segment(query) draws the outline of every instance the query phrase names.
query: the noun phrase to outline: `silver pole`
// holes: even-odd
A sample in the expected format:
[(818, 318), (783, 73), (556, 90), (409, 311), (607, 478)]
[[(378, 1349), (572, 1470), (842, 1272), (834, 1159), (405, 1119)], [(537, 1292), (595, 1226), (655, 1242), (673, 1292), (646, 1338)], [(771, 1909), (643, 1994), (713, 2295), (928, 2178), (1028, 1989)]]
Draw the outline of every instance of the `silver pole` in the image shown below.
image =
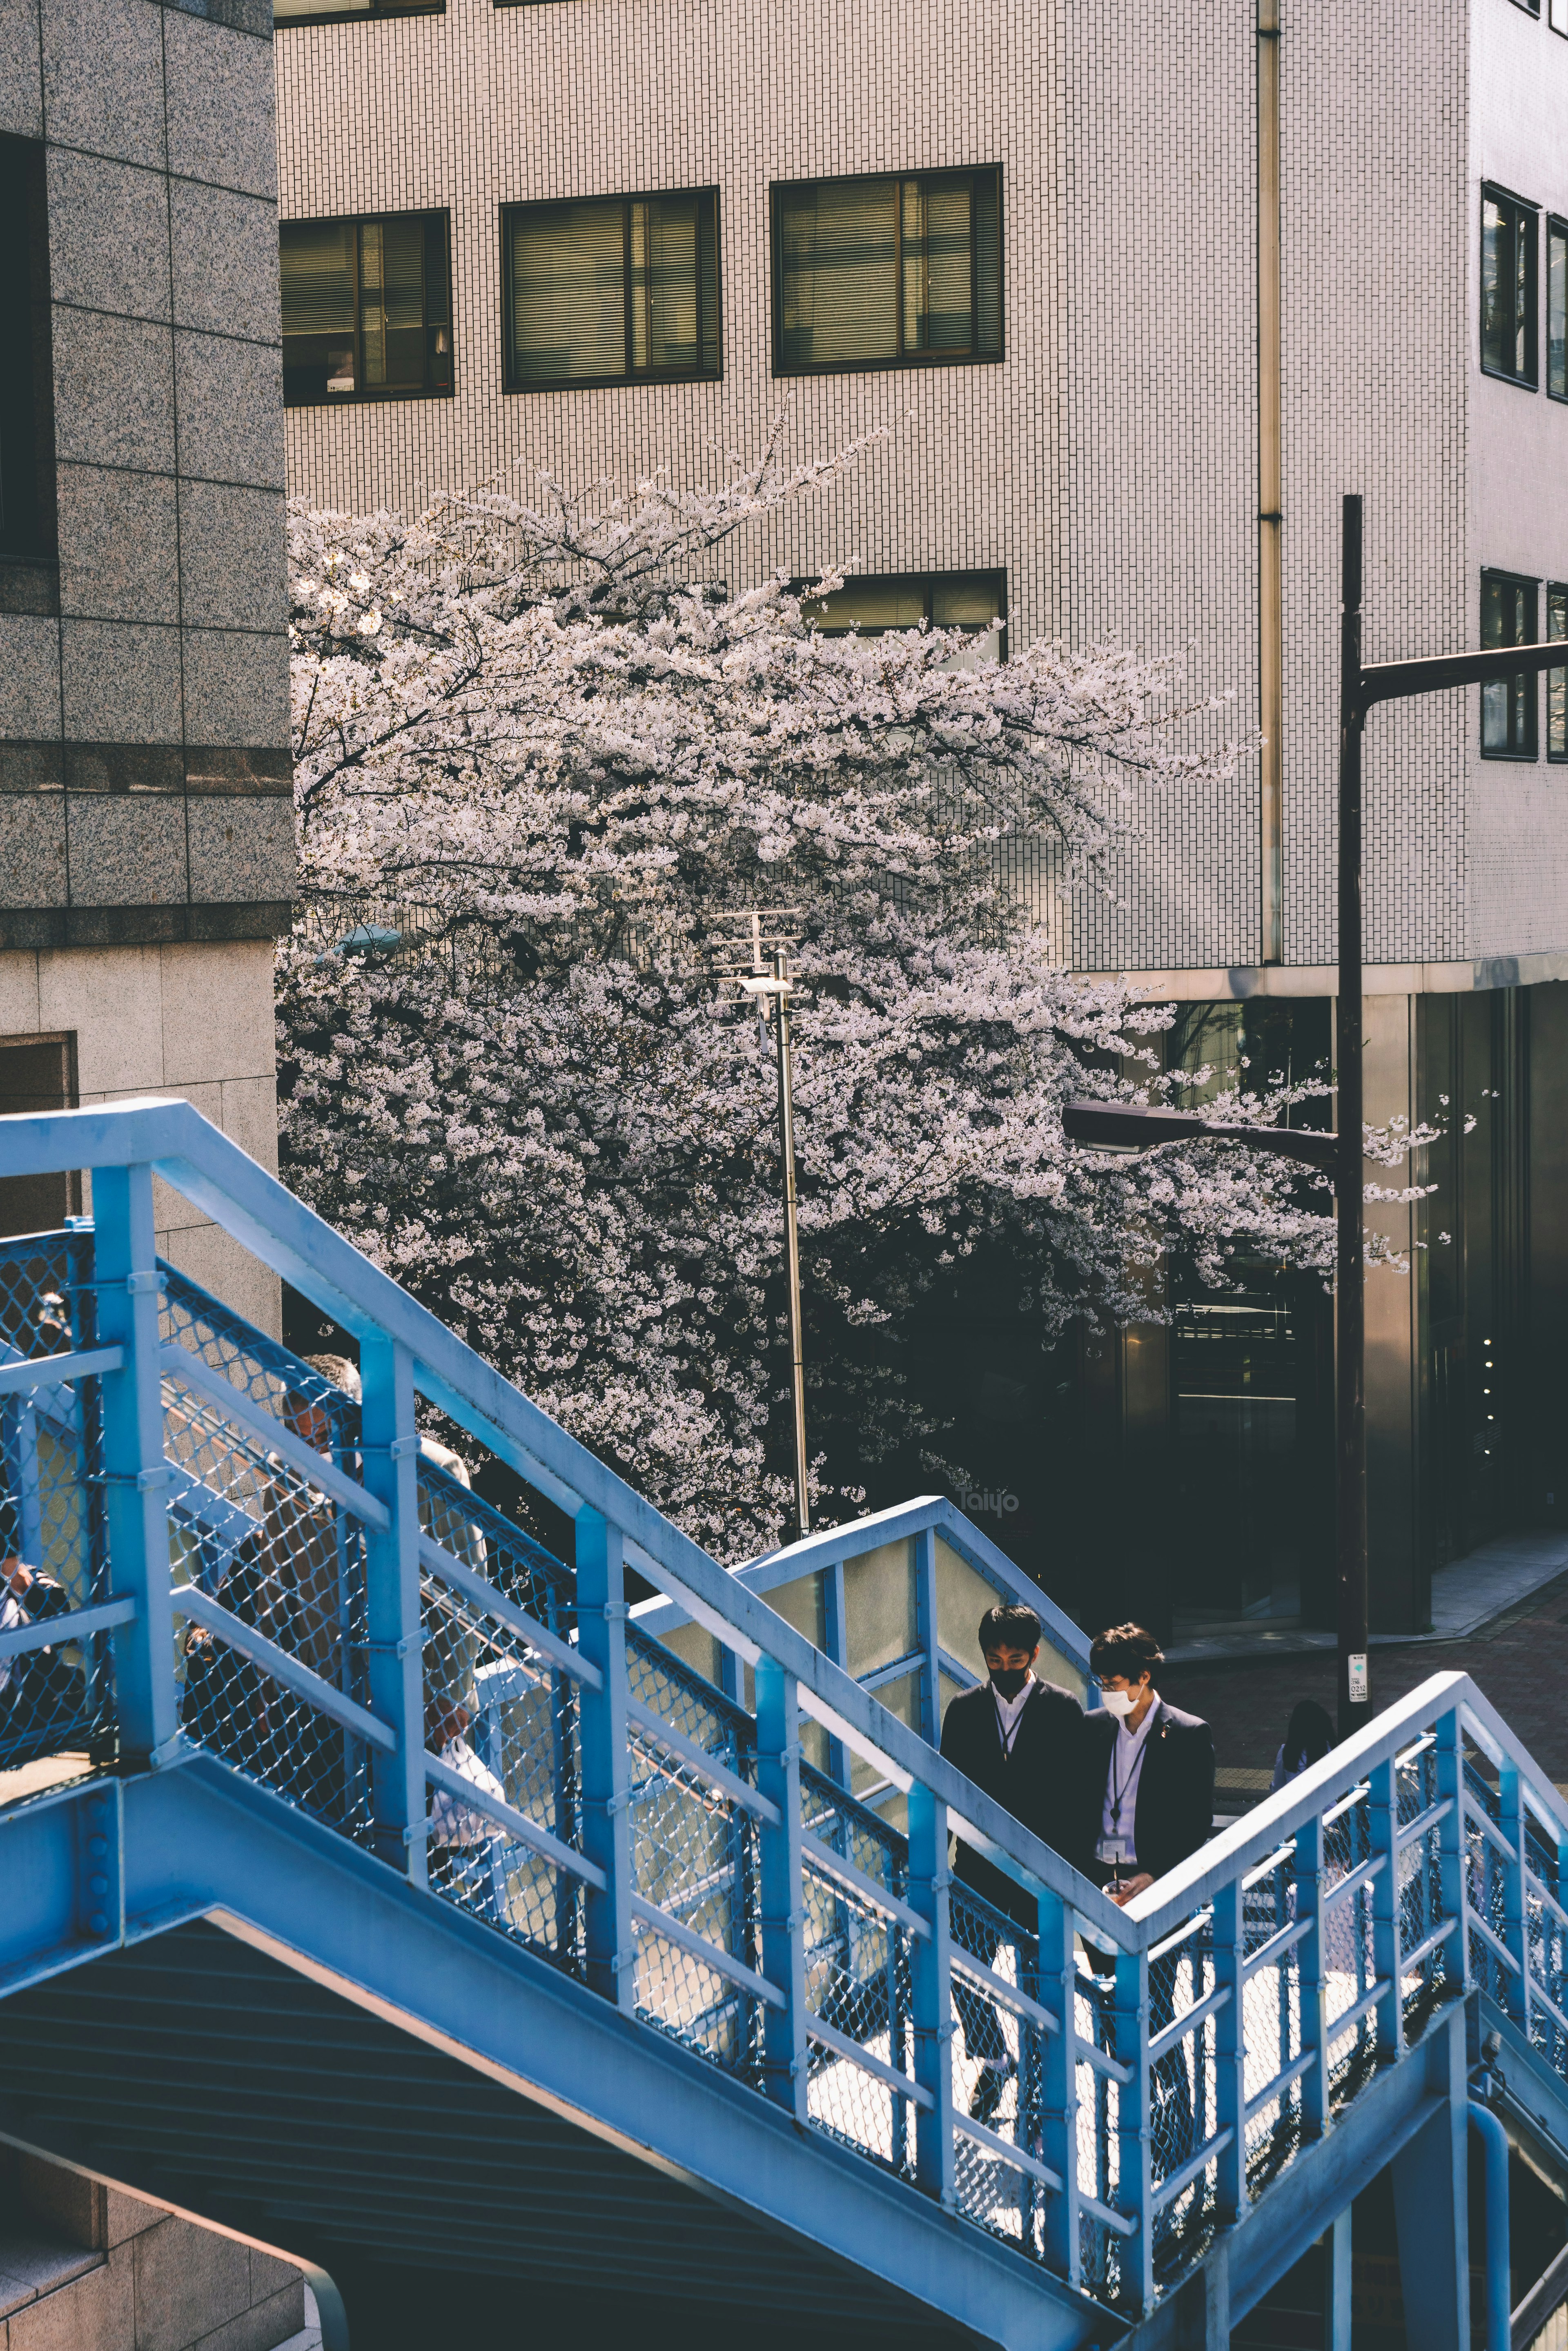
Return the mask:
[(793, 1128), (791, 1050), (789, 1003), (788, 952), (779, 946), (773, 955), (776, 992), (779, 1115), (785, 1226), (789, 1295), (790, 1340), (798, 1531), (802, 1539), (810, 1531), (805, 1419), (801, 1298)]

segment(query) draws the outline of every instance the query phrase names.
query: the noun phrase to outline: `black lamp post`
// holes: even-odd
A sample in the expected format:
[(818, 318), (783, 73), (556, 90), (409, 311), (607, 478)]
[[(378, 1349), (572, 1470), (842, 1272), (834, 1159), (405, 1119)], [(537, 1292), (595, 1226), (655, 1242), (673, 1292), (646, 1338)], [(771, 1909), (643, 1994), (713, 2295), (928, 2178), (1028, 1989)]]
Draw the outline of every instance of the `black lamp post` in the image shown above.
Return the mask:
[(1348, 494), (1343, 502), (1338, 904), (1339, 955), (1336, 1056), (1338, 1132), (1333, 1135), (1213, 1124), (1196, 1115), (1080, 1101), (1064, 1105), (1063, 1126), (1068, 1138), (1092, 1144), (1152, 1146), (1204, 1132), (1331, 1170), (1335, 1177), (1337, 1229), (1336, 1334), (1336, 1524), (1339, 1729), (1343, 1738), (1367, 1719), (1370, 1708), (1364, 1395), (1364, 1113), (1362, 740), (1366, 713), (1375, 704), (1568, 666), (1568, 643), (1538, 644), (1367, 665), (1361, 659), (1363, 499)]

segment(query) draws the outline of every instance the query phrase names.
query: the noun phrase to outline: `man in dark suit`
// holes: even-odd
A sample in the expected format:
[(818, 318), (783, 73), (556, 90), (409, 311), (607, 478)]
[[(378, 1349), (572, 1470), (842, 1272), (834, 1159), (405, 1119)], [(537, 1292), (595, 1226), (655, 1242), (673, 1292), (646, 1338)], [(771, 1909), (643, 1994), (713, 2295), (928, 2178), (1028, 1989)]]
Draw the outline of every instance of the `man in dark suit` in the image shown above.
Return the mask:
[(1084, 1726), (1082, 1804), (1093, 1834), (1093, 1865), (1086, 1870), (1121, 1905), (1197, 1850), (1211, 1834), (1215, 1766), (1212, 1733), (1207, 1723), (1166, 1704), (1153, 1687), (1152, 1671), (1165, 1660), (1155, 1636), (1134, 1624), (1123, 1624), (1101, 1633), (1091, 1645), (1091, 1668), (1102, 1694), (1103, 1709), (1091, 1714)]
[[(1071, 1692), (1033, 1676), (1042, 1627), (1034, 1610), (1017, 1604), (993, 1606), (982, 1620), (978, 1636), (989, 1679), (949, 1701), (942, 1727), (940, 1751), (974, 1782), (1075, 1866), (1083, 1867), (1092, 1856), (1082, 1792), (1082, 1710)], [(969, 2058), (982, 2064), (970, 2105), (975, 2119), (989, 2124), (1016, 2070), (995, 2007), (959, 1973), (955, 1973), (954, 1998)], [(994, 1864), (959, 1842), (955, 1876), (993, 1907), (1033, 1936), (1038, 1923), (1034, 1897)], [(950, 1906), (954, 1942), (988, 1968), (1003, 1938), (996, 1925), (959, 1893)]]

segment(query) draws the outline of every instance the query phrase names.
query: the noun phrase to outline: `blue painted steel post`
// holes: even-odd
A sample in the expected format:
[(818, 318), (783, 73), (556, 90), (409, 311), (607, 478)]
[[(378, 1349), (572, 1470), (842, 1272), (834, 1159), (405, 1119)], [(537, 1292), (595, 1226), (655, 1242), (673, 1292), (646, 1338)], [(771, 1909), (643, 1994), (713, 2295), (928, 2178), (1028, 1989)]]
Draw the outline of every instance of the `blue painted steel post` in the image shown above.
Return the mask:
[(1394, 1761), (1390, 1759), (1373, 1766), (1369, 1773), (1368, 1822), (1373, 1854), (1381, 1857), (1382, 1865), (1372, 1883), (1374, 1969), (1377, 1983), (1375, 2039), (1378, 2064), (1392, 2064), (1405, 2056), (1400, 1973), (1400, 1935), (1397, 1832), (1398, 1817)]
[(1219, 2003), (1215, 2015), (1216, 2070), (1215, 2126), (1218, 2132), (1228, 2128), (1232, 2136), (1217, 2158), (1217, 2208), (1221, 2223), (1234, 2223), (1241, 2218), (1247, 2204), (1245, 2146), (1246, 2102), (1246, 2029), (1243, 1975), (1245, 1954), (1243, 1886), (1239, 1875), (1218, 1889), (1213, 1901), (1213, 1953), (1217, 1990), (1229, 1994)]
[(1485, 2263), (1487, 2325), (1486, 2351), (1511, 2351), (1511, 2290), (1510, 2244), (1510, 2214), (1509, 2138), (1498, 2116), (1472, 2098), (1469, 2103), (1469, 2123), (1482, 2142), (1485, 2162)]
[(1330, 2120), (1329, 2043), (1327, 2031), (1327, 1975), (1322, 1908), (1323, 1887), (1324, 1833), (1321, 1813), (1306, 1823), (1295, 1833), (1294, 1879), (1298, 1922), (1311, 1922), (1297, 1949), (1301, 2053), (1312, 2052), (1312, 2064), (1301, 2077), (1302, 2127), (1305, 2137), (1320, 2137)]
[(1042, 2005), (1060, 2018), (1061, 2031), (1041, 2036), (1040, 2113), (1042, 2160), (1063, 2180), (1061, 2191), (1048, 2194), (1045, 2202), (1045, 2253), (1048, 2266), (1075, 2289), (1081, 2284), (1082, 2258), (1078, 2163), (1076, 1985), (1073, 1916), (1071, 1906), (1058, 1896), (1042, 1892), (1038, 1898), (1039, 1997)]
[(1122, 2255), (1128, 2300), (1134, 2313), (1146, 2314), (1154, 2301), (1152, 2147), (1152, 2086), (1149, 2045), (1148, 1958), (1146, 1952), (1117, 1950), (1114, 1984), (1115, 2055), (1132, 2074), (1118, 2091), (1118, 2208), (1138, 2226), (1124, 2242)]
[(779, 1823), (758, 1823), (763, 1975), (786, 1998), (783, 2009), (768, 2004), (763, 2019), (763, 2085), (766, 2095), (804, 2124), (809, 2115), (809, 2067), (806, 2021), (804, 1887), (802, 1871), (800, 1773), (800, 1753), (796, 1677), (775, 1660), (763, 1655), (756, 1665), (758, 1787), (780, 1813)]
[[(849, 1672), (844, 1563), (840, 1559), (822, 1572), (824, 1639), (826, 1653), (833, 1663)], [(847, 1789), (851, 1783), (849, 1761), (842, 1741), (830, 1736), (828, 1742), (828, 1773), (838, 1784)]]
[(178, 1732), (160, 1345), (160, 1288), (156, 1267), (152, 1169), (141, 1165), (93, 1170), (98, 1343), (125, 1348), (124, 1368), (101, 1377), (102, 1451), (108, 1550), (114, 1597), (135, 1599), (138, 1615), (112, 1631), (112, 1641), (120, 1758), (154, 1766), (172, 1754)]
[(1353, 2210), (1348, 2206), (1334, 2220), (1322, 2240), (1323, 2258), (1322, 2298), (1323, 2351), (1352, 2351)]
[(1526, 1897), (1526, 1822), (1522, 1779), (1518, 1771), (1505, 1764), (1500, 1774), (1500, 1825), (1510, 1849), (1504, 1869), (1504, 1938), (1518, 1972), (1511, 1975), (1506, 1989), (1510, 2011), (1527, 2034), (1530, 2028), (1528, 1910)]
[(622, 1533), (592, 1509), (583, 1508), (575, 1518), (579, 1646), (581, 1655), (600, 1670), (601, 1687), (580, 1687), (582, 1850), (605, 1876), (605, 1888), (585, 1887), (585, 1930), (588, 1983), (624, 2013), (635, 2012), (636, 1952), (631, 1902), (633, 1883), (623, 1552)]
[(932, 2095), (932, 2107), (919, 2110), (916, 2120), (916, 2181), (924, 2191), (951, 2210), (955, 2198), (952, 2063), (953, 2016), (951, 1996), (948, 1837), (946, 1805), (921, 1782), (915, 1782), (908, 1793), (909, 1901), (931, 1929), (928, 1937), (912, 1938), (911, 1959), (915, 2081)]
[(922, 1737), (934, 1747), (939, 1744), (941, 1719), (935, 1530), (927, 1527), (912, 1537), (916, 1606), (916, 1640), (924, 1655), (921, 1686), (919, 1726)]
[(397, 1732), (396, 1753), (372, 1750), (372, 1839), (376, 1851), (421, 1886), (426, 1883), (425, 1711), (419, 1562), (418, 1457), (412, 1356), (405, 1345), (379, 1336), (361, 1342), (362, 1477), (366, 1489), (385, 1506), (391, 1520), (390, 1529), (365, 1528), (366, 1614), (371, 1709)]
[(1437, 1729), (1437, 1800), (1449, 1803), (1449, 1810), (1438, 1825), (1439, 1862), (1439, 1893), (1443, 1915), (1457, 1921), (1453, 1930), (1440, 1948), (1444, 1972), (1450, 1984), (1467, 1992), (1469, 1987), (1469, 1937), (1465, 1922), (1468, 1850), (1463, 1810), (1464, 1768), (1463, 1726), (1457, 1705), (1439, 1719)]

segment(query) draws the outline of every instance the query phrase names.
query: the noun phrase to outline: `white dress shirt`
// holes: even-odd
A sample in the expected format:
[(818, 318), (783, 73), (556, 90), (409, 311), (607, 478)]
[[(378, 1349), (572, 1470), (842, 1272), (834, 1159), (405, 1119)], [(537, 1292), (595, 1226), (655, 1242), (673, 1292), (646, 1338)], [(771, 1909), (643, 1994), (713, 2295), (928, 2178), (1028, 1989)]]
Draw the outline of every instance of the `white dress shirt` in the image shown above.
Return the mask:
[[(1118, 1724), (1108, 1769), (1102, 1823), (1102, 1859), (1129, 1862), (1135, 1858), (1134, 1832), (1138, 1788), (1148, 1734), (1158, 1706), (1157, 1698), (1152, 1701), (1137, 1730), (1130, 1730), (1124, 1719)], [(1113, 1849), (1117, 1839), (1121, 1839), (1120, 1851)]]
[(1036, 1685), (1035, 1678), (1030, 1671), (1016, 1697), (1010, 1700), (1003, 1697), (992, 1682), (990, 1688), (998, 1719), (998, 1733), (1005, 1756), (1010, 1758), (1022, 1712)]

